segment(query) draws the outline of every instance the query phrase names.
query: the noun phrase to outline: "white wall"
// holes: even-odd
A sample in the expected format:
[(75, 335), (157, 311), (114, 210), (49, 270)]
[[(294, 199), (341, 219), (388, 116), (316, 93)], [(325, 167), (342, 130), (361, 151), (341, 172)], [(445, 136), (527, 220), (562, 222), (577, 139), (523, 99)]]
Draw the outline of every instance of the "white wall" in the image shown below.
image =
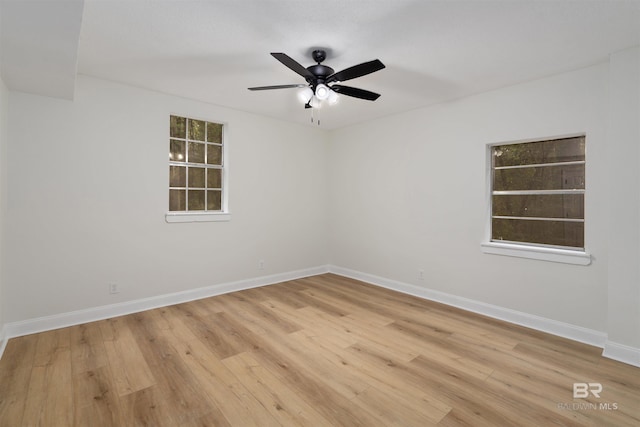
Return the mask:
[(4, 255), (6, 251), (6, 247), (4, 242), (6, 214), (6, 192), (7, 181), (6, 177), (7, 163), (6, 153), (7, 137), (8, 91), (3, 81), (0, 78), (0, 355), (2, 351), (2, 345), (4, 337), (5, 311), (6, 300), (5, 299), (5, 270)]
[[(640, 47), (612, 54), (610, 62), (609, 130), (608, 134), (610, 187), (608, 194), (609, 220), (608, 319), (607, 328), (610, 342), (624, 345), (621, 348), (608, 349), (609, 355), (618, 351), (624, 353), (624, 346), (640, 349)], [(640, 351), (637, 356), (637, 363), (640, 367)]]
[[(6, 322), (12, 322), (278, 273), (327, 265), (326, 211), (326, 134), (320, 131), (215, 106), (79, 76), (74, 102), (13, 92), (10, 96), (8, 156), (13, 159), (8, 167), (9, 185), (7, 223), (11, 224), (4, 236), (6, 271)], [(171, 113), (229, 123), (231, 222), (168, 224), (163, 218), (168, 206), (168, 120)], [(122, 293), (108, 295), (108, 282), (118, 282)], [(265, 260), (265, 270), (258, 270), (258, 259)]]
[[(4, 241), (5, 201), (5, 189), (6, 181), (5, 177), (6, 169), (6, 157), (5, 153), (7, 128), (7, 107), (8, 91), (2, 79), (0, 77), (0, 355), (3, 353), (5, 343), (4, 337), (4, 308), (5, 302), (3, 293), (4, 285), (4, 259), (3, 255)], [(2, 68), (0, 63), (0, 69)]]
[[(330, 203), (331, 264), (365, 273), (601, 332), (606, 330), (607, 308), (607, 208), (608, 174), (606, 129), (608, 65), (602, 64), (580, 70), (374, 121), (333, 132), (329, 149)], [(594, 257), (591, 266), (579, 266), (486, 254), (479, 252), (488, 218), (488, 195), (486, 185), (486, 144), (549, 137), (583, 132), (587, 135), (586, 245)], [(418, 269), (424, 269), (424, 280), (418, 280)]]

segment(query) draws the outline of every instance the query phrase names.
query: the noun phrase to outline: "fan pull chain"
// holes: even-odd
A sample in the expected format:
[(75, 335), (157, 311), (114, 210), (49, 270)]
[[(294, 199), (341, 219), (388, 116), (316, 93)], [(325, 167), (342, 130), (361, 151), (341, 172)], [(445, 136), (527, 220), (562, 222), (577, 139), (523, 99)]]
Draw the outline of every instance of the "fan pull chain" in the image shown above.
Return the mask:
[[(314, 121), (314, 112), (315, 108), (311, 108), (311, 122), (313, 125)], [(320, 125), (320, 119), (318, 116), (316, 122), (319, 127)], [(318, 115), (319, 117), (319, 113), (318, 111)]]

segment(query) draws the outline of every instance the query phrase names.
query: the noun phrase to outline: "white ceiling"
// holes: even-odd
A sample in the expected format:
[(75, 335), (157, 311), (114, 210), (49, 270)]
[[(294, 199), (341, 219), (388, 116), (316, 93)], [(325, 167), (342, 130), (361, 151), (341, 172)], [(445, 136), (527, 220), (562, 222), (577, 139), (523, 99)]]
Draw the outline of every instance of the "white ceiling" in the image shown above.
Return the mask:
[(72, 99), (74, 91), (79, 38), (82, 20), (83, 0), (50, 1), (42, 0), (0, 0), (0, 71), (3, 81), (10, 89), (59, 98)]
[[(326, 47), (329, 53), (325, 64), (337, 70), (377, 58), (388, 68), (344, 83), (383, 94), (375, 103), (341, 96), (340, 104), (318, 110), (323, 128), (331, 129), (583, 67), (605, 60), (610, 53), (640, 44), (640, 0), (618, 1), (523, 1), (327, 0), (321, 1), (291, 0), (2, 0), (2, 69), (4, 82), (12, 89), (39, 93), (42, 89), (25, 89), (29, 82), (20, 80), (19, 68), (24, 76), (39, 72), (44, 76), (58, 73), (63, 81), (75, 76), (76, 60), (78, 73), (88, 75), (309, 125), (310, 113), (297, 101), (295, 89), (253, 92), (246, 90), (251, 86), (304, 83), (304, 79), (271, 57), (269, 52), (284, 52), (305, 66), (314, 64), (309, 54), (313, 47)], [(30, 58), (62, 56), (68, 67), (23, 59), (29, 48), (34, 50)], [(77, 57), (67, 54), (70, 40), (77, 48)], [(22, 41), (45, 40), (44, 46)], [(20, 5), (30, 4), (26, 14)]]

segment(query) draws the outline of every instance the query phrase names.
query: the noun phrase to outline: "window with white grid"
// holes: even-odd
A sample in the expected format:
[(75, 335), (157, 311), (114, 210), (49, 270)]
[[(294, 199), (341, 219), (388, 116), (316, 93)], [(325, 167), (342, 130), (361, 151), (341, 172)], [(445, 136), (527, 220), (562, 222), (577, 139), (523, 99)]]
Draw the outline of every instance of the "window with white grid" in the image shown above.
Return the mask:
[(225, 130), (223, 124), (171, 115), (170, 120), (169, 157), (169, 213), (209, 213), (224, 212), (226, 208), (224, 195), (225, 189), (224, 138)]

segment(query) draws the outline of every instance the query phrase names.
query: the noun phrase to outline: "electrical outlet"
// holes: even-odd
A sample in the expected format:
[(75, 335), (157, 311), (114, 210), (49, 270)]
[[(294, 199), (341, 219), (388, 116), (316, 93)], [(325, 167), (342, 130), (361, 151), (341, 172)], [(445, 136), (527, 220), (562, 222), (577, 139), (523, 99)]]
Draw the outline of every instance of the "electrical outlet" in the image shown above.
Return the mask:
[(109, 283), (109, 293), (112, 294), (116, 294), (120, 292), (120, 291), (119, 287), (117, 283)]
[(264, 270), (265, 265), (265, 261), (263, 260), (259, 260), (258, 263), (258, 269), (260, 270)]
[(424, 271), (423, 269), (419, 269), (418, 272), (418, 279), (420, 280), (424, 280)]

